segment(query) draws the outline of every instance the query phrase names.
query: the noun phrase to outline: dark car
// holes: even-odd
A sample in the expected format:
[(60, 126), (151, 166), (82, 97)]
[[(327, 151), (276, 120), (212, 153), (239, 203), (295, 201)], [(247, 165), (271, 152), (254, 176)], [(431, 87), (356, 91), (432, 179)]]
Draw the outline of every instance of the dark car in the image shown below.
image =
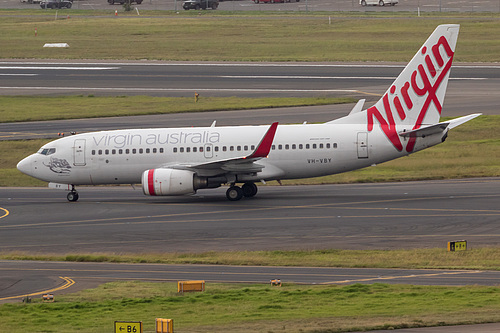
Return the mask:
[[(107, 0), (107, 1), (110, 5), (119, 4), (123, 5), (127, 0)], [(142, 0), (130, 0), (130, 3), (135, 3), (140, 4), (144, 1)]]
[(214, 9), (214, 10), (218, 8), (219, 4), (219, 0), (187, 0), (183, 2), (183, 8), (186, 10), (193, 9), (197, 10), (201, 9), (205, 9), (209, 8)]
[(73, 3), (72, 0), (42, 0), (40, 3), (40, 7), (44, 9), (47, 8), (53, 8), (51, 9), (60, 8), (71, 8)]

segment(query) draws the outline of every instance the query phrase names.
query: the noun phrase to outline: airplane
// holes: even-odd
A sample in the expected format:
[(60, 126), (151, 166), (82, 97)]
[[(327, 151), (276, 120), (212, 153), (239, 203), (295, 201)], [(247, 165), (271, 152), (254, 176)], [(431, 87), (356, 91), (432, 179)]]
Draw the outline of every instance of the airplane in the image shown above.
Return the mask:
[(38, 152), (25, 158), (16, 167), (25, 174), (49, 182), (49, 187), (69, 190), (67, 200), (73, 202), (79, 199), (76, 185), (141, 184), (145, 196), (170, 196), (194, 194), (198, 189), (217, 188), (228, 183), (226, 198), (232, 201), (254, 197), (258, 190), (256, 182), (324, 176), (362, 168), (398, 158), (444, 142), (450, 130), (480, 115), (474, 114), (440, 122), (440, 118), (459, 31), (459, 24), (439, 25), (383, 95), (373, 106), (363, 110), (365, 100), (359, 100), (347, 116), (320, 124), (302, 124), (280, 125), (276, 122), (263, 126), (237, 126), (217, 127), (215, 122), (209, 127), (130, 129), (83, 133), (58, 139), (42, 146)]

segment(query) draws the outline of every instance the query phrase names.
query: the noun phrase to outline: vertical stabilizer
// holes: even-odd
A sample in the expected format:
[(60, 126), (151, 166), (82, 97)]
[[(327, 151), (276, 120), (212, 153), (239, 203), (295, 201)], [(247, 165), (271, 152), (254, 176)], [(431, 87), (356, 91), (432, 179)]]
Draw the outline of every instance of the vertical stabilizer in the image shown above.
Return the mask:
[(404, 141), (397, 132), (416, 130), (423, 126), (437, 124), (440, 118), (459, 31), (459, 25), (451, 24), (438, 26), (376, 104), (361, 113), (356, 113), (328, 123), (367, 123), (368, 132), (381, 130), (398, 151), (412, 152), (415, 145), (415, 138)]
[[(411, 130), (417, 129), (424, 125), (431, 125), (439, 122), (456, 45), (460, 25), (451, 24), (438, 26), (382, 97), (376, 104), (367, 110), (368, 131), (373, 131), (375, 126), (379, 126), (391, 142), (399, 151), (403, 151), (403, 144), (397, 133), (397, 126), (404, 127)], [(406, 151), (411, 152), (414, 146), (414, 140), (410, 140), (406, 146)]]

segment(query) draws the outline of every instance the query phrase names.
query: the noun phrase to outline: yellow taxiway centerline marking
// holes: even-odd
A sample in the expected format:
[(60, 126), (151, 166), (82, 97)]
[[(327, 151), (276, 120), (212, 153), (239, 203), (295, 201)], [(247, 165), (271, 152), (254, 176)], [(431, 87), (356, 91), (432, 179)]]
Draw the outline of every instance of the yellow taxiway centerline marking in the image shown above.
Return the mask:
[(8, 297), (0, 298), (0, 301), (25, 297), (28, 296), (33, 296), (45, 294), (61, 290), (66, 289), (70, 287), (75, 284), (75, 281), (68, 277), (58, 277), (66, 282), (65, 283), (65, 284), (56, 288), (51, 289), (43, 291), (27, 294), (20, 295)]
[(1, 207), (0, 206), (0, 210), (4, 211), (5, 212), (1, 217), (0, 215), (0, 219), (5, 217), (9, 215), (10, 212), (8, 210)]
[(326, 285), (334, 284), (353, 283), (353, 282), (357, 283), (378, 280), (390, 280), (402, 278), (410, 278), (419, 277), (417, 278), (426, 277), (431, 277), (449, 275), (467, 274), (476, 273), (481, 273), (481, 271), (462, 271), (458, 272), (445, 272), (439, 273), (419, 274), (415, 274), (404, 276), (394, 276), (376, 277), (372, 278), (358, 279), (338, 281), (333, 281), (321, 283), (321, 284)]

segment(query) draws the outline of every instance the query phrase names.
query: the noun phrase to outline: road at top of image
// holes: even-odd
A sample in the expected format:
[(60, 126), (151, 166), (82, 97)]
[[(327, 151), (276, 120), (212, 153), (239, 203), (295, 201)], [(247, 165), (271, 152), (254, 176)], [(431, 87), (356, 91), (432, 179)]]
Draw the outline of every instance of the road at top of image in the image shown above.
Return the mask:
[[(218, 11), (231, 11), (235, 12), (246, 11), (260, 11), (301, 12), (305, 13), (310, 12), (329, 11), (352, 12), (414, 12), (417, 16), (419, 12), (500, 12), (500, 3), (496, 0), (468, 1), (442, 0), (399, 0), (398, 4), (394, 6), (387, 5), (383, 6), (361, 6), (359, 0), (337, 0), (333, 1), (329, 0), (290, 0), (290, 2), (278, 3), (265, 3), (261, 0), (257, 4), (255, 0), (242, 0), (230, 1), (226, 0), (219, 3)], [(183, 12), (182, 4), (183, 0), (145, 0), (139, 5), (133, 2), (132, 7), (137, 8), (140, 14), (140, 10), (165, 10)], [(75, 0), (71, 9), (99, 10), (113, 10), (124, 11), (118, 0), (115, 0), (115, 4), (111, 5), (105, 0)], [(47, 11), (51, 13), (52, 9), (41, 9), (37, 0), (5, 0), (0, 3), (0, 8), (18, 9), (27, 8), (33, 8)]]

